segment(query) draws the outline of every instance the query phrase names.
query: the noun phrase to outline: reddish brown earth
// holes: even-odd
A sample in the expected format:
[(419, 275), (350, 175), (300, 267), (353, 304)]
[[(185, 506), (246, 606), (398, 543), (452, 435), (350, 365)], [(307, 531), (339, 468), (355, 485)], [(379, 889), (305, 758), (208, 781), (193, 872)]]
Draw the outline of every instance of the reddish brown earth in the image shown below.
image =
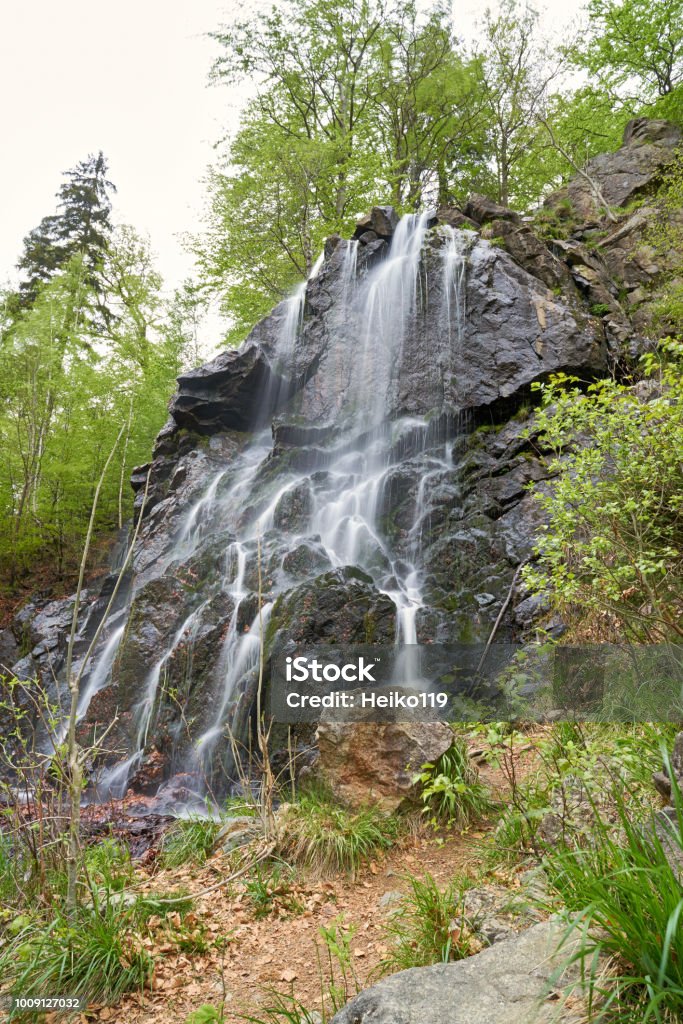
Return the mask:
[[(174, 928), (180, 925), (180, 917), (161, 923), (144, 941), (156, 960), (151, 986), (142, 993), (131, 994), (115, 1007), (91, 1008), (78, 1022), (110, 1021), (122, 1024), (184, 1024), (188, 1014), (207, 1002), (217, 1006), (225, 999), (226, 1022), (236, 1024), (245, 1014), (258, 1015), (259, 1007), (267, 1006), (273, 991), (293, 996), (313, 1011), (321, 1009), (321, 965), (324, 990), (330, 974), (320, 930), (340, 920), (355, 932), (351, 941), (353, 974), (348, 989), (349, 996), (377, 978), (388, 947), (386, 928), (392, 908), (379, 903), (387, 892), (407, 891), (406, 873), (419, 876), (429, 873), (444, 887), (457, 874), (479, 879), (484, 865), (485, 849), (496, 823), (490, 820), (464, 831), (457, 829), (435, 830), (422, 826), (382, 857), (364, 866), (356, 879), (339, 876), (329, 880), (302, 879), (293, 886), (293, 895), (304, 908), (295, 914), (276, 904), (275, 912), (257, 920), (242, 879), (205, 893), (234, 870), (234, 860), (219, 851), (201, 868), (156, 870), (151, 862), (141, 875), (140, 888), (161, 895), (180, 888), (195, 895), (195, 908), (183, 927), (201, 926), (210, 949), (202, 954), (179, 952)], [(500, 771), (482, 766), (482, 776), (504, 800), (506, 784)], [(487, 880), (514, 890), (519, 887), (515, 869), (494, 872)], [(519, 752), (519, 776), (526, 774), (534, 763), (534, 751), (530, 745)]]

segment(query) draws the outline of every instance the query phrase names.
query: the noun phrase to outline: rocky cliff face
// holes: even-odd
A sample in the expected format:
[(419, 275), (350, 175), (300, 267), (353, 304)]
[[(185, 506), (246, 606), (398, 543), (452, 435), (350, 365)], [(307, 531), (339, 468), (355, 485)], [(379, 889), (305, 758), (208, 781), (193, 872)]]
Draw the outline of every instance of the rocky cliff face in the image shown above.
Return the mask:
[[(262, 632), (268, 659), (297, 645), (325, 642), (408, 644), (486, 639), (510, 591), (518, 564), (531, 556), (538, 513), (525, 487), (548, 476), (546, 464), (524, 429), (531, 384), (561, 370), (587, 377), (603, 374), (643, 332), (631, 321), (627, 289), (613, 277), (620, 266), (635, 291), (660, 268), (619, 255), (631, 236), (640, 254), (644, 236), (625, 219), (599, 253), (586, 247), (583, 235), (547, 243), (514, 213), (474, 196), (465, 212), (447, 210), (399, 219), (390, 208), (377, 208), (359, 224), (354, 240), (330, 239), (314, 276), (254, 329), (244, 345), (181, 377), (167, 423), (157, 439), (151, 464), (133, 474), (137, 513), (143, 520), (127, 590), (109, 618), (100, 650), (84, 682), (82, 730), (119, 716), (115, 745), (121, 754), (98, 779), (102, 794), (121, 794), (130, 785), (154, 791), (167, 779), (188, 773), (192, 786), (231, 770), (227, 728), (243, 729), (251, 709)], [(620, 201), (643, 191), (671, 157), (673, 131), (631, 125), (623, 148), (592, 169)], [(13, 639), (26, 652), (13, 671), (24, 676), (61, 670), (68, 602), (28, 608), (16, 620)], [(519, 638), (544, 609), (515, 585), (497, 636)], [(80, 651), (105, 605), (104, 593), (90, 605), (81, 627)], [(623, 179), (633, 157), (632, 190)], [(260, 561), (262, 609), (257, 595)]]

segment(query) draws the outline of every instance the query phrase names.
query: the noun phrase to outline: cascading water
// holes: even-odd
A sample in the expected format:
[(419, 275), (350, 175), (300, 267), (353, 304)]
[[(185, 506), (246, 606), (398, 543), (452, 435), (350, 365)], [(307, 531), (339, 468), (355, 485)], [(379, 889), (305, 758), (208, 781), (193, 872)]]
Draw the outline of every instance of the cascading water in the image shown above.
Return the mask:
[[(340, 286), (327, 341), (325, 369), (331, 388), (338, 391), (339, 428), (304, 465), (275, 465), (271, 434), (264, 429), (215, 473), (178, 528), (174, 548), (159, 560), (160, 571), (170, 576), (200, 557), (209, 544), (223, 544), (224, 569), (173, 634), (142, 682), (142, 696), (132, 709), (131, 752), (125, 761), (102, 773), (97, 784), (101, 796), (121, 796), (143, 760), (160, 699), (161, 681), (181, 643), (191, 645), (210, 620), (212, 605), (219, 598), (229, 607), (215, 664), (203, 683), (205, 697), (191, 718), (192, 744), (181, 759), (185, 775), (192, 777), (194, 790), (211, 794), (216, 771), (230, 772), (229, 730), (243, 740), (258, 675), (262, 636), (267, 629), (279, 594), (292, 584), (286, 566), (288, 553), (308, 544), (330, 569), (360, 566), (378, 592), (394, 602), (398, 672), (405, 683), (422, 684), (416, 654), (425, 595), (421, 561), (423, 532), (431, 514), (432, 496), (454, 473), (450, 450), (438, 430), (438, 419), (394, 414), (406, 333), (421, 311), (425, 289), (422, 255), (432, 213), (402, 217), (384, 259), (369, 267), (359, 265), (357, 242), (340, 242), (335, 257)], [(306, 293), (313, 275), (326, 273), (320, 260), (309, 282), (301, 285), (281, 307), (280, 332), (270, 361), (278, 370), (277, 392), (269, 383), (263, 401), (272, 408), (287, 400), (287, 376), (296, 372), (298, 346), (306, 329)], [(465, 262), (461, 232), (440, 228), (443, 317), (450, 347), (458, 344), (464, 321)], [(392, 531), (386, 523), (388, 498), (398, 473), (407, 466), (417, 481), (403, 528)], [(111, 666), (120, 636), (118, 629), (109, 640), (89, 683), (94, 693)], [(260, 611), (255, 593), (259, 557), (264, 583)]]
[(128, 787), (129, 780), (143, 756), (148, 739), (150, 726), (157, 705), (160, 684), (165, 667), (173, 657), (181, 643), (191, 645), (194, 639), (206, 601), (189, 615), (175, 634), (169, 647), (153, 666), (144, 683), (142, 699), (135, 708), (136, 733), (134, 750), (124, 762), (101, 774), (97, 783), (98, 796), (103, 799), (118, 798), (124, 795)]

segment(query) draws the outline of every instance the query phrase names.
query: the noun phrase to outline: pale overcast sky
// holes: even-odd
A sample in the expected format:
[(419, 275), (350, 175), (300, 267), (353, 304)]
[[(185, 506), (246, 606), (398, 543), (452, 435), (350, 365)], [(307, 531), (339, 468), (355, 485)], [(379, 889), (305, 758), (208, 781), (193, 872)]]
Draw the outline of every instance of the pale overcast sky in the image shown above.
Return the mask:
[[(54, 208), (54, 195), (61, 182), (61, 173), (100, 148), (109, 160), (110, 176), (118, 188), (115, 217), (150, 235), (160, 271), (170, 285), (178, 283), (191, 269), (191, 259), (183, 250), (179, 235), (197, 228), (203, 199), (202, 176), (213, 158), (212, 144), (231, 126), (235, 126), (244, 91), (207, 87), (207, 74), (216, 50), (205, 34), (238, 13), (244, 15), (270, 6), (268, 0), (122, 0), (110, 4), (91, 0), (0, 0), (0, 127), (3, 151), (0, 157), (0, 281), (13, 276), (23, 236)], [(544, 4), (546, 25), (558, 29), (579, 12), (583, 0), (549, 0)], [(454, 0), (458, 34), (470, 35), (474, 24), (489, 3), (485, 0)]]

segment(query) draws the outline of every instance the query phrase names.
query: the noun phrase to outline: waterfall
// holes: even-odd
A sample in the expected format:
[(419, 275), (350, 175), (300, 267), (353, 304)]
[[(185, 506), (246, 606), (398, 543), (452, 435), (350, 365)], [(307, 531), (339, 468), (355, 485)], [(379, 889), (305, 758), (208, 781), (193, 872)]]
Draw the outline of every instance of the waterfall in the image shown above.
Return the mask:
[(442, 287), (445, 317), (448, 327), (449, 342), (453, 336), (459, 341), (462, 336), (466, 312), (465, 305), (465, 286), (466, 260), (463, 243), (463, 233), (455, 230), (449, 225), (441, 225), (440, 230), (445, 234), (446, 244), (442, 250), (443, 271), (442, 276)]
[(366, 426), (381, 421), (384, 417), (391, 384), (395, 379), (397, 369), (400, 365), (403, 341), (410, 323), (416, 312), (418, 292), (418, 277), (423, 243), (428, 224), (434, 215), (432, 210), (418, 215), (406, 215), (400, 220), (393, 237), (387, 258), (370, 271), (360, 297), (360, 321), (363, 326), (360, 348), (354, 355), (355, 370), (352, 397), (358, 422)]
[(97, 781), (96, 788), (101, 799), (120, 798), (125, 794), (131, 776), (142, 760), (159, 694), (159, 686), (164, 668), (173, 657), (181, 642), (189, 645), (193, 643), (198, 626), (201, 621), (201, 614), (208, 601), (204, 602), (190, 614), (176, 632), (166, 650), (153, 666), (144, 683), (142, 700), (134, 708), (135, 732), (135, 746), (130, 756), (123, 763), (101, 773)]
[(125, 623), (114, 630), (106, 642), (87, 679), (87, 684), (79, 696), (79, 700), (77, 708), (77, 720), (81, 720), (87, 711), (93, 697), (106, 686), (120, 642), (125, 631)]
[[(263, 630), (267, 630), (279, 594), (292, 584), (284, 564), (289, 553), (300, 544), (313, 544), (332, 569), (358, 565), (395, 607), (396, 681), (423, 686), (418, 656), (424, 609), (428, 606), (422, 560), (424, 539), (440, 487), (453, 487), (453, 462), (436, 418), (393, 413), (407, 332), (417, 331), (427, 303), (423, 251), (432, 212), (401, 218), (384, 258), (369, 266), (361, 261), (358, 242), (339, 242), (329, 262), (318, 260), (308, 281), (300, 284), (277, 310), (279, 329), (271, 359), (281, 382), (291, 376), (307, 335), (307, 289), (325, 289), (327, 274), (335, 274), (336, 304), (328, 321), (325, 355), (320, 372), (333, 392), (339, 391), (339, 423), (331, 437), (299, 464), (275, 453), (269, 428), (259, 429), (226, 463), (216, 469), (176, 530), (174, 547), (159, 560), (164, 573), (172, 575), (208, 550), (214, 560), (217, 543), (225, 553), (222, 571), (213, 575), (201, 605), (191, 609), (144, 677), (141, 697), (132, 709), (132, 749), (126, 761), (102, 772), (98, 785), (100, 796), (122, 796), (144, 757), (161, 699), (163, 676), (181, 642), (192, 644), (215, 599), (225, 608), (218, 653), (202, 683), (202, 698), (191, 721), (192, 742), (180, 766), (198, 791), (213, 794), (216, 774), (230, 772), (229, 731), (239, 743), (245, 739), (258, 673)], [(442, 226), (429, 239), (439, 247), (442, 333), (449, 353), (460, 344), (465, 320), (465, 235)], [(94, 692), (108, 677), (122, 631), (122, 626), (109, 640), (90, 679)], [(386, 522), (395, 486), (402, 487), (403, 520), (399, 526)], [(288, 393), (281, 391), (275, 403), (272, 380), (261, 397), (265, 406), (284, 408), (285, 423), (289, 414)], [(260, 611), (255, 591), (259, 556), (264, 586)], [(254, 421), (264, 424), (255, 408)]]

